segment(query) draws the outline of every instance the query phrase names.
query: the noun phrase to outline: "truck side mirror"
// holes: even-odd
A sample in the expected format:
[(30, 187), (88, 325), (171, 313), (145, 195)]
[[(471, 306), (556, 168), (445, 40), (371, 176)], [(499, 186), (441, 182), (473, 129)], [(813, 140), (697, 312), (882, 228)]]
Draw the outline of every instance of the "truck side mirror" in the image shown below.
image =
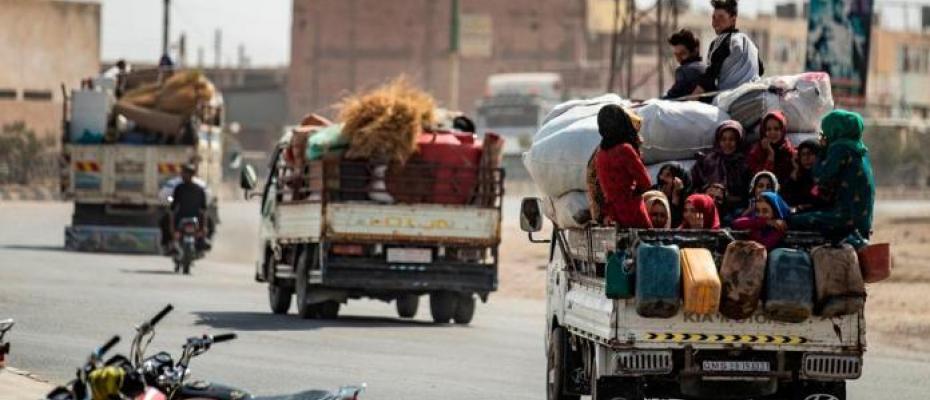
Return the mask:
[(256, 173), (254, 169), (251, 165), (247, 164), (242, 168), (240, 175), (240, 186), (244, 191), (248, 192), (254, 190), (257, 184), (257, 177)]
[(539, 198), (523, 198), (521, 205), (521, 209), (520, 222), (521, 230), (528, 233), (535, 233), (541, 231), (543, 227), (543, 223), (541, 209), (541, 202)]

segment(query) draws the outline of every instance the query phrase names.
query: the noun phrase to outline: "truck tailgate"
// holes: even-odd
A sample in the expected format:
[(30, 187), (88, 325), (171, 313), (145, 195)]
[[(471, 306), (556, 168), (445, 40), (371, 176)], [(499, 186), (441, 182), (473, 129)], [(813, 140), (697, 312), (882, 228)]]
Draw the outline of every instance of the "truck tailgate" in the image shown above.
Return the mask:
[(162, 201), (158, 196), (160, 186), (166, 181), (179, 175), (181, 165), (191, 159), (194, 154), (194, 148), (187, 146), (177, 146), (157, 145), (147, 146), (125, 145), (67, 145), (66, 152), (71, 156), (70, 183), (67, 193), (80, 202), (102, 203), (109, 202), (118, 203), (159, 205)]
[(619, 300), (617, 304), (617, 340), (621, 343), (629, 343), (641, 348), (666, 348), (670, 345), (689, 345), (695, 348), (723, 348), (748, 345), (755, 349), (823, 351), (838, 351), (842, 348), (858, 348), (860, 344), (860, 334), (861, 314), (834, 318), (813, 317), (803, 323), (785, 323), (771, 320), (760, 312), (745, 320), (731, 320), (719, 314), (701, 316), (682, 312), (670, 319), (644, 318), (636, 314), (634, 300)]
[(494, 246), (499, 243), (500, 231), (500, 209), (428, 204), (404, 205), (386, 205), (355, 203), (338, 203), (326, 205), (326, 235), (333, 240), (405, 241), (438, 244), (460, 244), (480, 246)]

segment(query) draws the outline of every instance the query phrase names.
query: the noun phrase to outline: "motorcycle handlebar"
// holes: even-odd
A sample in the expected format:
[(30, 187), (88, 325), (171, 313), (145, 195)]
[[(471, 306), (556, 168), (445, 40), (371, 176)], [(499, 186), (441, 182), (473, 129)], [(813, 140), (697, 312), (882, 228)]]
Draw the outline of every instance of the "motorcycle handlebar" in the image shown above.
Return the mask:
[(120, 341), (120, 336), (116, 335), (110, 339), (102, 346), (98, 348), (95, 352), (95, 357), (101, 357)]
[(173, 310), (173, 305), (169, 304), (157, 314), (149, 321), (148, 320), (148, 325), (149, 327), (153, 327), (170, 312)]
[(224, 333), (226, 334), (221, 334), (213, 336), (212, 335), (212, 339), (214, 343), (218, 343), (235, 339), (238, 336), (234, 333)]

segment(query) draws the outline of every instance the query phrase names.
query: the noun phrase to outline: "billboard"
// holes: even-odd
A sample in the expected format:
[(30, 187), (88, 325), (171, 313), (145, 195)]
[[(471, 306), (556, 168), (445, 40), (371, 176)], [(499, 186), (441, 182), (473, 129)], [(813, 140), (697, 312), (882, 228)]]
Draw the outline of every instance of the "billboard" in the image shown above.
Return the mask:
[(873, 0), (810, 0), (806, 66), (806, 71), (823, 71), (830, 74), (833, 87), (833, 95), (839, 104), (860, 105), (864, 104), (868, 72), (871, 26), (873, 11)]

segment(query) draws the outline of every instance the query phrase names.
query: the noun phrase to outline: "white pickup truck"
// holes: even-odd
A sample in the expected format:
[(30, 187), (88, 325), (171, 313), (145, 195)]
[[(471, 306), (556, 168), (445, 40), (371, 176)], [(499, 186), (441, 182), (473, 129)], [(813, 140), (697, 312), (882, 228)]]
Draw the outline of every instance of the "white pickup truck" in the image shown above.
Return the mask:
[[(591, 395), (594, 400), (611, 399), (638, 400), (646, 398), (815, 400), (846, 399), (845, 380), (860, 378), (866, 342), (863, 314), (832, 318), (813, 317), (803, 323), (786, 323), (773, 321), (760, 311), (746, 320), (731, 320), (719, 314), (701, 316), (680, 312), (672, 318), (644, 318), (637, 314), (634, 300), (609, 299), (605, 294), (604, 268), (609, 253), (630, 246), (634, 239), (710, 249), (717, 257), (733, 237), (727, 231), (631, 231), (600, 227), (572, 230), (555, 229), (551, 240), (534, 240), (532, 234), (542, 230), (541, 204), (538, 199), (524, 199), (521, 210), (521, 226), (533, 242), (548, 242), (551, 249), (547, 272), (547, 391), (549, 399), (577, 399), (582, 395)], [(822, 243), (823, 239), (811, 234), (790, 233), (785, 242), (788, 247), (808, 248)]]
[[(371, 178), (368, 163), (332, 159), (312, 161), (307, 171), (299, 174), (287, 166), (284, 155), (291, 137), (286, 133), (272, 155), (269, 174), (261, 191), (261, 216), (256, 281), (267, 282), (271, 309), (276, 314), (287, 313), (295, 296), (299, 315), (305, 318), (336, 318), (341, 304), (351, 299), (366, 297), (396, 302), (397, 314), (404, 319), (416, 316), (420, 295), (429, 294), (432, 319), (438, 323), (469, 324), (475, 311), (476, 297), (485, 302), (498, 285), (497, 272), (504, 171), (497, 169), (481, 170), (471, 185), (438, 179), (444, 166), (428, 164), (405, 166), (404, 178), (388, 179), (388, 188), (398, 201), (390, 205), (369, 201), (368, 183)], [(467, 204), (439, 204), (429, 198), (437, 196), (437, 188), (448, 191), (450, 196), (471, 198)], [(242, 187), (248, 192), (256, 187), (252, 166), (243, 168)]]

